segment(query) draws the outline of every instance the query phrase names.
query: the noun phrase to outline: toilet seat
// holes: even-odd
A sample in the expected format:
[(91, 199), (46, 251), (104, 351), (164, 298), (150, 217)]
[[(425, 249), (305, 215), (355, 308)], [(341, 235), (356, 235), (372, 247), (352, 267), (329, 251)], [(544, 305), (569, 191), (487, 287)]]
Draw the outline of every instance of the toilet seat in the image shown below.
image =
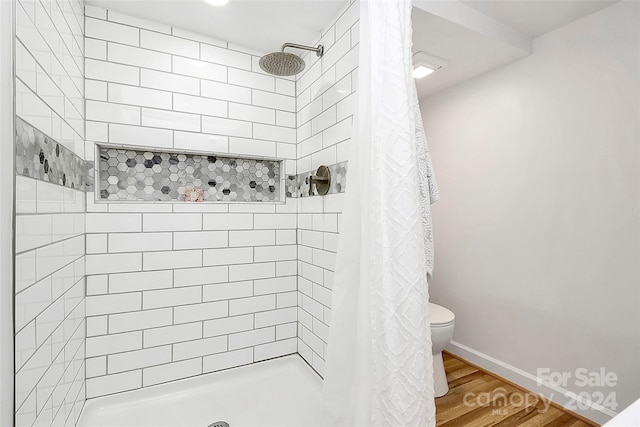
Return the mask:
[(433, 303), (429, 303), (430, 307), (429, 315), (431, 327), (434, 328), (446, 327), (450, 326), (454, 323), (455, 319), (454, 313), (446, 308), (439, 305)]

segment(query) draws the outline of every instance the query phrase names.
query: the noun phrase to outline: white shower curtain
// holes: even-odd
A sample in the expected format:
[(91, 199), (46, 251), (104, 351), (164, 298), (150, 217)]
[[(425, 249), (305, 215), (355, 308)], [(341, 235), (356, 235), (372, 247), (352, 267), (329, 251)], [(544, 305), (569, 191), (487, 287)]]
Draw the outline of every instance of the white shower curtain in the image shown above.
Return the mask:
[(427, 280), (433, 259), (429, 207), (421, 202), (431, 195), (437, 197), (437, 189), (428, 189), (432, 174), (426, 146), (419, 148), (418, 142), (424, 143), (424, 135), (417, 135), (421, 130), (411, 63), (411, 0), (360, 0), (360, 52), (358, 97), (359, 101), (349, 162), (349, 183), (342, 221), (333, 291), (332, 312), (323, 391), (323, 422), (326, 427), (404, 426), (428, 427), (435, 425), (435, 410)]

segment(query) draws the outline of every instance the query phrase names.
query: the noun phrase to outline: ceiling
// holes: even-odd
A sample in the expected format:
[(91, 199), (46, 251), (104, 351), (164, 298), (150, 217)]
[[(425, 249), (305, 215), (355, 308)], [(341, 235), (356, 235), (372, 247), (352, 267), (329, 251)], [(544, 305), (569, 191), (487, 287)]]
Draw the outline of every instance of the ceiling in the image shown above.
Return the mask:
[(580, 18), (609, 6), (618, 0), (611, 0), (602, 1), (596, 0), (548, 0), (544, 1), (536, 0), (461, 0), (462, 3), (479, 11), (530, 37), (535, 38), (557, 28), (561, 27)]
[(449, 0), (414, 0), (413, 21), (413, 52), (421, 51), (446, 59), (448, 63), (444, 68), (420, 80), (416, 80), (419, 96), (422, 98), (498, 67), (530, 55), (533, 49), (533, 39), (613, 4), (618, 0), (597, 1), (593, 0), (468, 0), (455, 1)]
[[(417, 81), (419, 97), (424, 97), (471, 78), (531, 54), (533, 39), (610, 5), (616, 0), (413, 0), (413, 52), (422, 51), (445, 59), (449, 62), (443, 69)], [(87, 0), (87, 3), (135, 16), (185, 29), (251, 49), (260, 54), (279, 50), (284, 41), (310, 45), (316, 42), (320, 34), (349, 0), (232, 0), (223, 7), (212, 6), (200, 0)]]
[(259, 53), (266, 53), (280, 50), (282, 43), (289, 42), (309, 45), (317, 41), (321, 32), (345, 5), (348, 0), (233, 0), (221, 7), (212, 6), (201, 0), (158, 0), (152, 2), (148, 0), (86, 0), (87, 3), (108, 9), (185, 29), (251, 49)]
[(413, 24), (413, 52), (423, 51), (446, 60), (447, 66), (421, 79), (416, 80), (418, 95), (422, 98), (500, 66), (529, 55), (529, 51), (497, 39), (420, 9), (414, 8), (412, 16)]

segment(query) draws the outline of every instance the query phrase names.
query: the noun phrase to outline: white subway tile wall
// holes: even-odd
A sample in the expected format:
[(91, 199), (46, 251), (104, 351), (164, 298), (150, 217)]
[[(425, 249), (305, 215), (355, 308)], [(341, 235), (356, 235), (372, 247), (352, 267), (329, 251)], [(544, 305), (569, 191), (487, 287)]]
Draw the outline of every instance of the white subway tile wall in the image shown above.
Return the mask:
[[(85, 195), (83, 189), (75, 189), (16, 174), (16, 223), (15, 348), (16, 426), (45, 425), (75, 425), (85, 402)], [(16, 4), (16, 115), (80, 157), (84, 159), (84, 6), (80, 0), (36, 1), (19, 0)], [(98, 94), (100, 87), (91, 87)], [(60, 161), (52, 157), (49, 161)]]
[[(357, 85), (358, 29), (359, 6), (357, 2), (350, 2), (323, 34), (319, 41), (325, 48), (325, 54), (320, 60), (313, 55), (304, 56), (308, 67), (296, 80), (297, 151), (297, 173), (314, 171), (320, 166), (346, 161), (353, 122), (355, 92)], [(298, 352), (319, 374), (323, 375), (331, 311), (331, 292), (337, 247), (339, 220), (342, 210), (344, 192), (318, 197), (297, 198), (298, 290), (297, 294), (298, 326), (297, 334)], [(256, 321), (256, 327), (270, 318), (260, 316)], [(273, 319), (286, 316), (285, 312), (271, 315)], [(262, 355), (256, 352), (256, 359)]]
[[(138, 388), (298, 352), (322, 376), (330, 321), (331, 292), (343, 194), (287, 200), (285, 204), (226, 204), (96, 203), (94, 195), (19, 176), (17, 180), (16, 335), (16, 424), (75, 424), (85, 399)], [(24, 0), (17, 5), (17, 114), (88, 161), (94, 160), (96, 142), (285, 158), (286, 174), (311, 171), (323, 164), (346, 161), (357, 85), (358, 3), (347, 4), (320, 38), (327, 54), (321, 59), (307, 54), (307, 70), (295, 79), (273, 77), (258, 70), (256, 53), (183, 30), (86, 5), (86, 21), (81, 3), (75, 0), (31, 2)]]
[[(95, 397), (188, 377), (296, 352), (297, 293), (296, 201), (290, 198), (286, 204), (163, 203), (96, 203), (94, 192), (87, 193), (87, 398)], [(257, 56), (226, 43), (91, 6), (87, 24), (87, 87), (93, 89), (87, 92), (87, 160), (93, 160), (95, 142), (261, 156), (283, 157), (287, 174), (296, 174), (295, 79), (275, 78), (251, 68)]]
[[(235, 359), (231, 354), (225, 361), (225, 368), (298, 351), (295, 340), (297, 280), (296, 269), (278, 269), (276, 264), (282, 262), (296, 263), (297, 253), (289, 235), (276, 239), (277, 233), (290, 231), (280, 227), (295, 227), (295, 214), (259, 213), (228, 213), (228, 204), (225, 211), (217, 213), (87, 213), (88, 241), (100, 241), (87, 256), (88, 291), (87, 302), (87, 364), (100, 368), (87, 371), (88, 398), (204, 373), (213, 369), (209, 357), (230, 351), (242, 357)], [(126, 371), (136, 372), (143, 382), (122, 382), (122, 389), (113, 378)], [(257, 357), (247, 357), (247, 352), (235, 353), (241, 349), (256, 350)], [(253, 225), (269, 223), (273, 224), (271, 229), (258, 228)], [(280, 341), (267, 351), (259, 346)], [(282, 222), (273, 220), (281, 216), (285, 218)], [(263, 248), (270, 256), (260, 255)], [(276, 328), (281, 326), (281, 332), (276, 336)], [(256, 335), (245, 334), (256, 329)], [(117, 230), (117, 223), (122, 224), (122, 230)]]
[(16, 11), (16, 111), (17, 115), (50, 137), (82, 157), (84, 153), (84, 21), (81, 1), (74, 0), (33, 2), (24, 0), (17, 3)]
[[(57, 191), (60, 186), (16, 175), (18, 188), (41, 187), (49, 192), (47, 209), (39, 211), (37, 195), (17, 193), (16, 226), (16, 286), (15, 309), (16, 351), (16, 425), (31, 425), (37, 421), (48, 425), (54, 421), (63, 425), (75, 425), (85, 399), (84, 387), (85, 307), (85, 241), (84, 236), (85, 208), (83, 204), (65, 202), (64, 191)], [(76, 193), (79, 200), (84, 200), (84, 192), (77, 190), (70, 190)], [(33, 198), (37, 203), (28, 203)]]
[[(110, 11), (93, 7), (86, 21), (86, 48), (87, 124), (89, 147), (96, 142), (210, 151), (221, 154), (254, 154), (288, 159), (288, 174), (295, 171), (295, 102), (294, 78), (279, 78), (255, 70), (252, 65), (259, 57), (241, 48), (184, 31)], [(86, 160), (93, 160), (93, 150), (88, 148)], [(288, 144), (292, 149), (277, 148)]]

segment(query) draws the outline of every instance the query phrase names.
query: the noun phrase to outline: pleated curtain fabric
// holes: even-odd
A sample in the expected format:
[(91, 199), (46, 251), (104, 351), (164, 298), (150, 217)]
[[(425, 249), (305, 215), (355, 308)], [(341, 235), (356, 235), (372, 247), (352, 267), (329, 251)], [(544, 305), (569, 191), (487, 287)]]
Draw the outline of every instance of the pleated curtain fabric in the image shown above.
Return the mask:
[(423, 198), (419, 169), (420, 159), (416, 129), (419, 112), (412, 73), (411, 46), (411, 0), (360, 0), (360, 45), (358, 103), (349, 162), (350, 183), (345, 200), (333, 290), (331, 321), (326, 363), (323, 396), (323, 425), (328, 426), (413, 426), (427, 427), (435, 425), (435, 411), (427, 275), (430, 271), (426, 254)]

